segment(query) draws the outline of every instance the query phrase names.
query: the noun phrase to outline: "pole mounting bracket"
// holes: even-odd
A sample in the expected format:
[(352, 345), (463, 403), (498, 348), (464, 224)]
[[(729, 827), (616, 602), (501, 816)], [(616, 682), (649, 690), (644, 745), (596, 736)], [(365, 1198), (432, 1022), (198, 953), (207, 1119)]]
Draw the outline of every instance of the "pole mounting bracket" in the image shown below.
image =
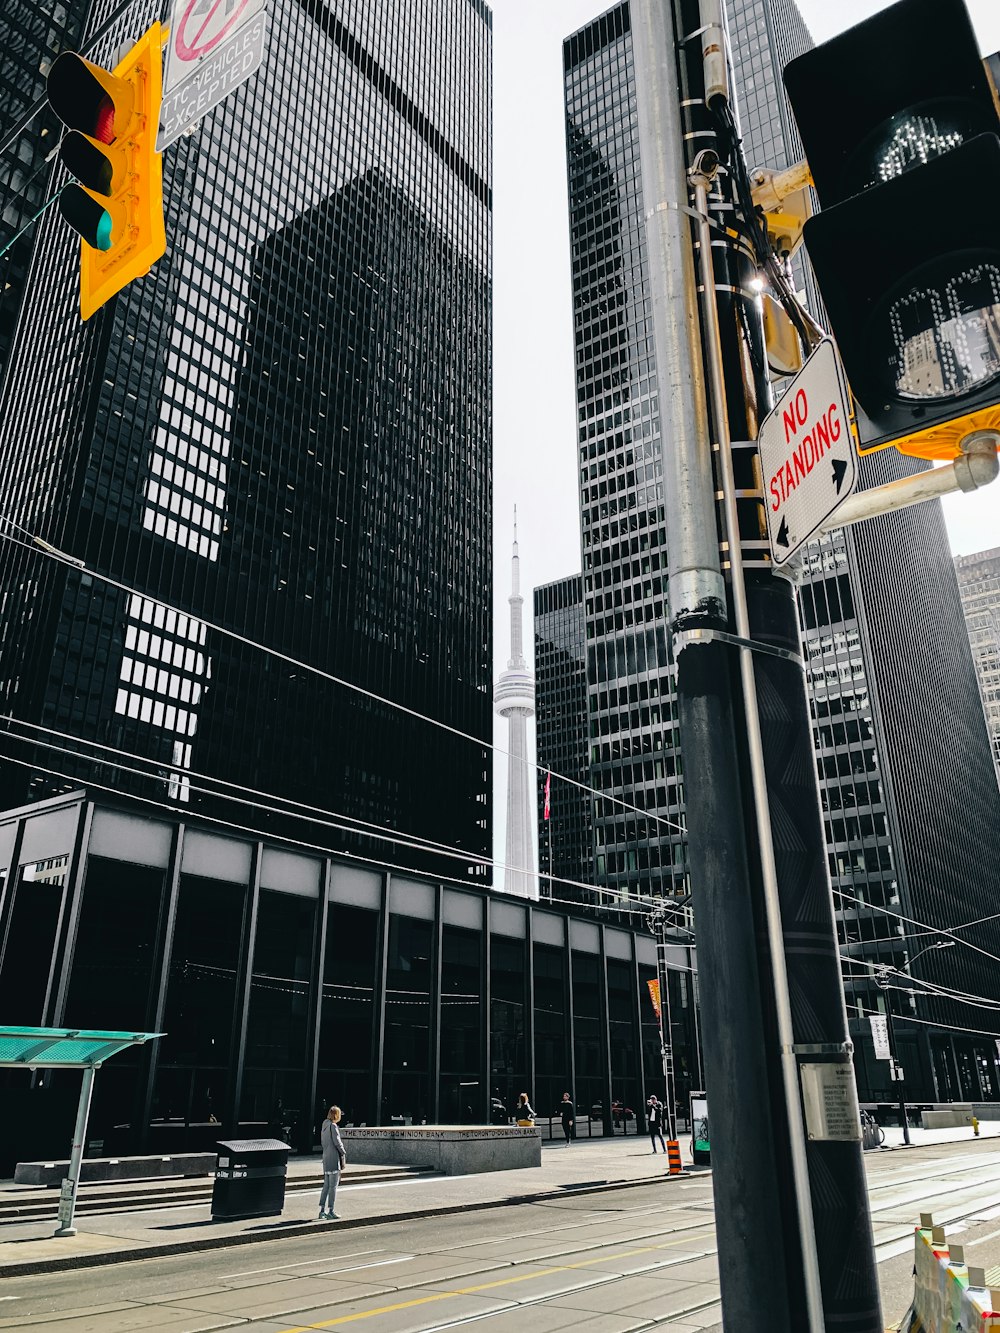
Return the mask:
[(817, 1043), (797, 1043), (781, 1046), (782, 1053), (800, 1056), (844, 1055), (852, 1056), (854, 1051), (854, 1045), (852, 1041), (848, 1040), (843, 1042)]
[(705, 627), (701, 627), (676, 632), (673, 637), (676, 653), (693, 643), (715, 641), (790, 661), (804, 669), (804, 663), (799, 653), (774, 645), (732, 634), (728, 632)]

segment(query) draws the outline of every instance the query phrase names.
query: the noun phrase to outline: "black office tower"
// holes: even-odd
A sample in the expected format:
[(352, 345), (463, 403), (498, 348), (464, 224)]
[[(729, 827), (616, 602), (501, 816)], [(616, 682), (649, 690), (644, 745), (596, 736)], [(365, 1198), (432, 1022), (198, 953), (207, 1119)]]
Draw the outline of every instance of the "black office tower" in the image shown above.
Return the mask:
[[(994, 1007), (1000, 993), (995, 961), (960, 940), (1000, 956), (1000, 928), (995, 920), (952, 938), (939, 933), (1000, 911), (1000, 801), (940, 505), (936, 501), (832, 535), (806, 548), (800, 564), (800, 608), (825, 826), (861, 1098), (888, 1102), (899, 1096), (887, 1060), (875, 1060), (868, 1018), (892, 1005), (909, 1100), (1000, 1098)], [(681, 835), (667, 823), (683, 817), (682, 771), (672, 716), (673, 669), (664, 646), (665, 550), (659, 462), (660, 438), (638, 154), (629, 6), (624, 2), (568, 38), (564, 45), (567, 151), (576, 350), (579, 465), (591, 784), (657, 816), (658, 824), (594, 799), (594, 882), (626, 892), (680, 889), (696, 876)], [(750, 166), (781, 167), (801, 155), (779, 78), (783, 65), (811, 43), (793, 0), (730, 0), (728, 19), (741, 129)], [(863, 485), (873, 486), (921, 467), (890, 449), (862, 460)], [(537, 707), (546, 707), (540, 675)]]
[(587, 721), (586, 638), (581, 575), (574, 576), (534, 589), (534, 662), (537, 706), (536, 719), (538, 834), (538, 861), (541, 895), (557, 900), (593, 903), (600, 900), (591, 889), (593, 860)]
[[(437, 0), (418, 14), (380, 0), (350, 5), (274, 0), (262, 69), (164, 153), (167, 256), (84, 325), (76, 312), (76, 242), (53, 209), (40, 225), (28, 296), (3, 400), (0, 481), (6, 523), (0, 557), (0, 708), (13, 718), (2, 742), (2, 796), (8, 806), (91, 783), (235, 824), (454, 878), (486, 881), (491, 842), (487, 741), (491, 733), (491, 14), (479, 0)], [(93, 56), (100, 61), (160, 13), (148, 2), (114, 23)], [(38, 537), (86, 566), (65, 565), (39, 549)], [(91, 32), (116, 10), (104, 0), (91, 13)], [(394, 831), (442, 850), (392, 841)]]
[(0, 137), (7, 145), (0, 154), (0, 248), (6, 251), (0, 258), (0, 378), (2, 382), (25, 289), (34, 238), (32, 220), (45, 205), (52, 169), (47, 159), (58, 140), (59, 121), (47, 106), (33, 115), (32, 110), (45, 95), (45, 74), (56, 55), (77, 45), (89, 7), (89, 0), (5, 0), (0, 17)]

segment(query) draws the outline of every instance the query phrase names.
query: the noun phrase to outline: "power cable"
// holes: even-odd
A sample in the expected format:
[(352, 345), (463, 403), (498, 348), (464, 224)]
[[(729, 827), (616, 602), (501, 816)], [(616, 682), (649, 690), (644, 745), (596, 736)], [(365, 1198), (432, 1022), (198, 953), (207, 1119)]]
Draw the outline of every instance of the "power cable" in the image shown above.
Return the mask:
[[(377, 856), (364, 856), (341, 849), (335, 849), (270, 832), (263, 836), (259, 829), (198, 812), (196, 816), (198, 821), (249, 837), (254, 841), (280, 842), (294, 850), (314, 852), (325, 857), (331, 855), (392, 871), (426, 876), (426, 870), (390, 861)], [(85, 780), (85, 787), (105, 792), (117, 799), (139, 803), (167, 813), (174, 822), (183, 821), (184, 812), (163, 802), (130, 793), (123, 793), (118, 789), (94, 780)], [(21, 767), (46, 774), (69, 784), (71, 790), (80, 784), (80, 779), (64, 772), (6, 754), (3, 760)], [(486, 888), (472, 879), (463, 879), (435, 873), (432, 878), (437, 882), (461, 888)], [(468, 856), (467, 860), (478, 865), (490, 865), (495, 869), (507, 869), (504, 865), (487, 858)], [(568, 904), (579, 908), (581, 903), (574, 901)], [(609, 906), (605, 910), (618, 910)], [(695, 971), (693, 967), (681, 969)], [(71, 752), (73, 758), (81, 757)]]
[[(393, 709), (502, 757), (511, 758), (510, 752), (490, 741), (474, 736), (438, 719), (429, 716), (260, 642), (208, 620), (194, 611), (182, 609), (147, 591), (142, 590), (93, 569), (86, 562), (59, 550), (6, 515), (0, 514), (0, 520), (21, 532), (27, 539), (0, 531), (0, 538), (35, 554), (41, 554), (108, 586), (148, 601), (198, 622), (213, 632), (358, 694), (367, 699)], [(681, 833), (686, 831), (681, 824), (650, 812), (591, 786), (526, 759), (521, 759), (527, 768), (550, 773), (557, 780), (651, 822)]]
[[(151, 780), (169, 781), (171, 777), (187, 779), (193, 777), (243, 791), (247, 796), (237, 796), (210, 786), (187, 782), (190, 791), (243, 805), (268, 815), (297, 819), (341, 832), (393, 844), (430, 855), (487, 866), (496, 871), (506, 871), (509, 866), (488, 856), (481, 856), (395, 829), (297, 802), (185, 769), (156, 759), (76, 737), (42, 726), (4, 717), (0, 722), (22, 725), (79, 744), (89, 745), (112, 754), (133, 759), (159, 771), (151, 772), (98, 755), (88, 754), (33, 737), (24, 737), (9, 730), (5, 733), (14, 741), (51, 750), (66, 757)], [(613, 890), (555, 875), (558, 884), (596, 894), (614, 894)], [(597, 902), (586, 905), (612, 911), (642, 915), (647, 908)], [(176, 815), (184, 813), (178, 807), (164, 806)], [(293, 808), (267, 803), (280, 800)], [(265, 797), (263, 802), (247, 797)], [(20, 763), (5, 753), (4, 758)], [(85, 780), (65, 776), (70, 781)], [(566, 903), (572, 900), (549, 899)], [(668, 900), (664, 905), (671, 911)]]
[[(932, 928), (925, 922), (918, 921), (903, 914), (894, 912), (887, 908), (871, 903), (867, 903), (855, 896), (837, 888), (833, 888), (833, 893), (844, 899), (851, 901), (864, 908), (880, 912), (895, 919), (918, 926), (928, 932), (955, 939), (956, 943), (960, 944), (1000, 964), (1000, 956), (983, 949), (960, 937), (953, 934), (950, 930), (943, 928)], [(904, 936), (899, 938), (901, 943), (905, 940)]]

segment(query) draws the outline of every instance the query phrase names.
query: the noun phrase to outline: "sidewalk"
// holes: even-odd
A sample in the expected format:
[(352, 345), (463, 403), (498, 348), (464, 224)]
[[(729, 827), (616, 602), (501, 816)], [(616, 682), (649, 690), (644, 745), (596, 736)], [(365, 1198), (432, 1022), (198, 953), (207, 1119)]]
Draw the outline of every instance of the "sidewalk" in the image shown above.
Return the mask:
[[(208, 1201), (140, 1207), (134, 1211), (78, 1214), (76, 1237), (54, 1238), (58, 1191), (51, 1191), (52, 1219), (13, 1222), (0, 1226), (0, 1277), (82, 1267), (308, 1234), (324, 1230), (393, 1222), (410, 1217), (474, 1211), (574, 1192), (595, 1192), (646, 1183), (675, 1188), (684, 1177), (669, 1178), (664, 1154), (652, 1154), (647, 1137), (581, 1140), (571, 1146), (543, 1144), (541, 1167), (463, 1176), (426, 1175), (397, 1182), (365, 1183), (365, 1176), (377, 1168), (346, 1168), (337, 1198), (340, 1223), (317, 1221), (320, 1170), (318, 1157), (293, 1159), (289, 1164), (290, 1179), (315, 1178), (316, 1191), (288, 1195), (282, 1217), (213, 1223)], [(0, 1191), (4, 1196), (19, 1188), (2, 1181)], [(689, 1141), (682, 1141), (682, 1158), (688, 1167)], [(89, 1186), (81, 1185), (81, 1199)]]
[[(952, 1128), (926, 1130), (911, 1125), (909, 1131), (911, 1147), (921, 1147), (958, 1142), (975, 1141), (972, 1129), (969, 1125)], [(886, 1127), (884, 1148), (905, 1148), (902, 1127)], [(1000, 1138), (1000, 1122), (992, 1121), (981, 1121), (979, 1127), (979, 1139)]]
[[(318, 1222), (316, 1215), (321, 1176), (318, 1156), (293, 1158), (289, 1164), (289, 1183), (314, 1182), (315, 1192), (289, 1193), (281, 1217), (213, 1223), (207, 1197), (194, 1202), (142, 1204), (133, 1211), (77, 1213), (77, 1237), (53, 1238), (59, 1193), (48, 1190), (52, 1218), (0, 1224), (0, 1277), (82, 1267), (309, 1234), (333, 1227), (346, 1228), (393, 1222), (410, 1217), (457, 1213), (564, 1195), (569, 1190), (592, 1193), (646, 1183), (675, 1189), (685, 1178), (669, 1179), (664, 1155), (652, 1153), (646, 1136), (582, 1139), (568, 1148), (561, 1143), (543, 1141), (541, 1167), (464, 1176), (422, 1175), (396, 1181), (365, 1180), (380, 1173), (378, 1167), (349, 1167), (345, 1172), (336, 1204), (343, 1220), (337, 1223)], [(913, 1148), (973, 1141), (970, 1127), (928, 1131), (910, 1128)], [(887, 1128), (885, 1148), (865, 1154), (869, 1163), (889, 1149), (903, 1151), (902, 1128)], [(194, 1184), (210, 1187), (210, 1177), (195, 1180), (158, 1181), (157, 1187), (175, 1187), (179, 1198)], [(1000, 1138), (999, 1122), (982, 1122), (980, 1139)], [(10, 1198), (27, 1188), (0, 1181), (0, 1198)], [(101, 1187), (82, 1185), (80, 1198), (95, 1199)], [(685, 1169), (690, 1169), (689, 1137), (680, 1140)]]

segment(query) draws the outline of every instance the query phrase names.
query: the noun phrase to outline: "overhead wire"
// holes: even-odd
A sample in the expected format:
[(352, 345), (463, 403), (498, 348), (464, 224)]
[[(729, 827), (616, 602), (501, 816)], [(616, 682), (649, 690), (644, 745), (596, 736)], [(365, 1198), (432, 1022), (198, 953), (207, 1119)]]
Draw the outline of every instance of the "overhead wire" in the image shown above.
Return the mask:
[[(272, 816), (295, 819), (377, 842), (387, 842), (413, 851), (504, 871), (512, 867), (487, 855), (480, 855), (395, 829), (305, 804), (178, 767), (157, 759), (118, 749), (36, 724), (24, 723), (7, 715), (0, 719), (0, 723), (20, 725), (70, 741), (76, 745), (83, 744), (149, 765), (153, 772), (98, 755), (89, 754), (34, 737), (25, 737), (8, 730), (3, 733), (15, 741), (48, 749), (66, 757), (147, 779), (163, 781), (197, 778), (247, 793), (243, 797), (188, 781), (190, 791), (239, 804)], [(592, 902), (585, 905), (621, 913), (646, 915), (650, 907), (643, 908), (638, 898), (634, 907), (627, 901)], [(551, 876), (561, 886), (613, 897), (614, 890), (561, 876)], [(88, 779), (61, 773), (65, 781), (88, 783)], [(180, 807), (163, 805), (176, 815), (184, 813)], [(402, 868), (412, 873), (427, 873), (411, 865)], [(4, 758), (30, 766), (7, 753)], [(650, 898), (650, 905), (661, 905), (660, 898)], [(661, 902), (670, 911), (669, 899)], [(549, 877), (538, 874), (539, 883)], [(249, 797), (265, 797), (262, 801)], [(283, 805), (269, 803), (279, 800)]]
[[(1000, 964), (1000, 956), (971, 943), (945, 928), (934, 928), (928, 924), (876, 904), (868, 903), (844, 890), (833, 888), (833, 893), (842, 898), (853, 902), (860, 906), (869, 910), (877, 911), (906, 923), (917, 925), (927, 932), (944, 936), (953, 939), (958, 943)], [(905, 936), (900, 936), (900, 942), (905, 941)]]
[[(0, 530), (0, 539), (19, 546), (33, 554), (40, 554), (70, 569), (75, 569), (104, 584), (195, 620), (213, 632), (357, 694), (503, 757), (510, 758), (510, 752), (490, 741), (476, 736), (316, 666), (205, 618), (194, 611), (176, 606), (153, 593), (133, 586), (95, 569), (85, 562), (51, 545), (7, 515), (0, 514), (0, 521), (16, 529), (22, 536)], [(681, 833), (686, 831), (682, 824), (651, 812), (583, 782), (526, 759), (519, 759), (525, 766), (537, 772), (551, 773), (553, 778), (645, 820)]]

